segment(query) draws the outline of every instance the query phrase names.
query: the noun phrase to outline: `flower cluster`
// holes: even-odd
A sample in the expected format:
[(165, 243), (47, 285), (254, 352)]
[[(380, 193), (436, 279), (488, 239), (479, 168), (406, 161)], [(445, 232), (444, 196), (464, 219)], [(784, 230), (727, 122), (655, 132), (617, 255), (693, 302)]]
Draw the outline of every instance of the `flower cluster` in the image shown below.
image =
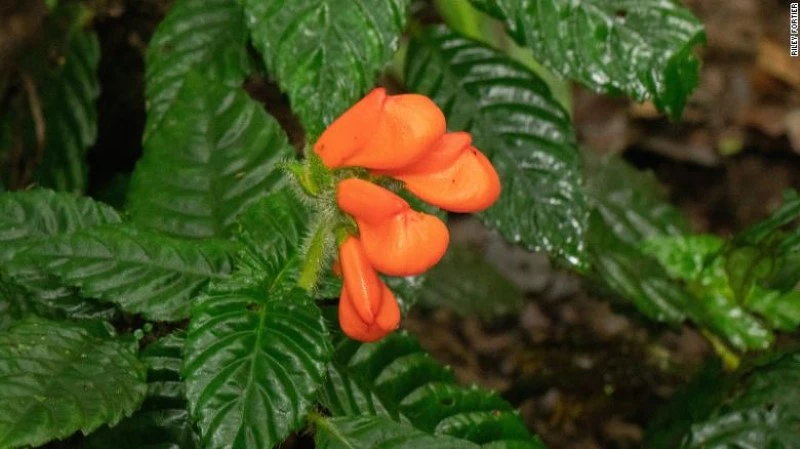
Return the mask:
[[(372, 176), (385, 176), (401, 181), (407, 190), (425, 202), (445, 210), (456, 212), (476, 212), (488, 208), (499, 196), (501, 187), (497, 174), (489, 160), (472, 145), (471, 136), (464, 132), (447, 133), (445, 119), (441, 110), (427, 97), (413, 94), (389, 96), (383, 88), (376, 88), (328, 127), (314, 146), (314, 151), (328, 168), (358, 167), (367, 168)], [(343, 331), (351, 338), (362, 341), (377, 340), (399, 327), (400, 312), (393, 293), (378, 276), (378, 272), (392, 276), (411, 276), (421, 274), (440, 261), (449, 243), (447, 226), (435, 216), (416, 211), (402, 198), (390, 190), (358, 177), (340, 180), (335, 190), (338, 208), (353, 218), (358, 228), (358, 235), (348, 235), (339, 246), (339, 262), (344, 283), (340, 299), (339, 320)]]

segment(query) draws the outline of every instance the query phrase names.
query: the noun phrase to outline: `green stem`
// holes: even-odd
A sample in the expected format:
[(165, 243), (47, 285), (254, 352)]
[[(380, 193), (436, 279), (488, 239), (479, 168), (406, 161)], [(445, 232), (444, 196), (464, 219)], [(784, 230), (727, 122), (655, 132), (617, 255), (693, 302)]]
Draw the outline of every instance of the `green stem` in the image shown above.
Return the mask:
[(325, 258), (326, 241), (331, 232), (331, 220), (321, 217), (317, 221), (316, 228), (309, 241), (304, 252), (305, 258), (298, 281), (298, 286), (309, 292), (313, 290), (317, 283)]
[(740, 357), (725, 344), (720, 338), (709, 331), (704, 329), (700, 329), (702, 334), (711, 344), (716, 353), (720, 356), (727, 371), (735, 371), (741, 363)]

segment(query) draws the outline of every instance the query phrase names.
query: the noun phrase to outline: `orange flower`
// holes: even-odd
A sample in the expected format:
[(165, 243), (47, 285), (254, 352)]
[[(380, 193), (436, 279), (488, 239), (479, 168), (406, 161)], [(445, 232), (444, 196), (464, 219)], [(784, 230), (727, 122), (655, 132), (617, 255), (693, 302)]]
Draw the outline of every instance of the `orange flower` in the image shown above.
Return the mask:
[(405, 182), (406, 189), (429, 204), (454, 212), (476, 212), (484, 210), (493, 204), (500, 195), (501, 187), (499, 178), (492, 164), (481, 152), (471, 145), (471, 136), (465, 132), (447, 133), (440, 139), (424, 158), (409, 167), (384, 173)]
[(409, 165), (420, 159), (425, 153), (445, 132), (445, 119), (440, 109), (428, 98), (422, 95), (408, 94), (389, 96), (383, 88), (376, 88), (337, 119), (324, 131), (314, 146), (315, 151), (329, 168), (348, 166), (359, 166), (372, 169), (398, 169)]
[(435, 216), (413, 210), (406, 201), (387, 189), (357, 178), (348, 178), (339, 183), (337, 193), (337, 201), (341, 209), (352, 216), (356, 220), (365, 252), (373, 267), (382, 273), (394, 276), (409, 276), (423, 273), (441, 260), (449, 242), (449, 233), (444, 223)]
[(399, 327), (400, 311), (393, 293), (378, 276), (370, 264), (359, 239), (351, 236), (340, 247), (340, 257), (342, 273), (344, 282), (339, 305), (339, 321), (343, 332), (351, 338), (365, 342), (376, 341)]

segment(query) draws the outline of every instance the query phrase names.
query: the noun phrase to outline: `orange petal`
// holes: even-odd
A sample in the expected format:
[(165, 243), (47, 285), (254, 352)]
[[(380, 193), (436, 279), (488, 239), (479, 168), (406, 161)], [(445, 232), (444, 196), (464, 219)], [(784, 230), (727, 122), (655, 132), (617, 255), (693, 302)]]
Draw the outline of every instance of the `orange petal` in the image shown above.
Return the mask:
[(381, 305), (381, 297), (384, 292), (381, 287), (382, 283), (367, 257), (359, 239), (349, 236), (340, 247), (339, 251), (344, 284), (343, 288), (347, 293), (355, 310), (362, 321), (372, 322)]
[(419, 174), (424, 173), (429, 173), (442, 170), (452, 165), (464, 151), (470, 147), (472, 142), (471, 134), (465, 132), (454, 132), (445, 134), (433, 145), (429, 149), (422, 158), (410, 166), (397, 170), (389, 170), (385, 174), (392, 176), (396, 173), (410, 174), (411, 173)]
[(449, 242), (449, 233), (445, 224), (435, 216), (419, 212), (410, 209), (386, 220), (375, 223), (368, 222), (355, 217), (358, 224), (362, 243), (366, 254), (372, 265), (379, 272), (393, 276), (411, 276), (423, 273), (441, 260)]
[(392, 175), (397, 179), (404, 181), (407, 189), (422, 200), (430, 204), (449, 211), (458, 212), (476, 212), (484, 210), (491, 206), (498, 198), (501, 192), (501, 185), (498, 175), (490, 161), (477, 149), (470, 146), (458, 156), (452, 164), (440, 170), (427, 172), (399, 172)]
[(379, 123), (385, 101), (387, 97), (386, 90), (382, 88), (374, 89), (337, 119), (326, 129), (315, 144), (314, 149), (327, 167), (336, 167), (344, 165), (344, 161), (354, 153), (361, 150), (371, 140), (372, 134), (363, 131), (376, 129)]
[(389, 190), (372, 183), (356, 178), (349, 178), (340, 182), (337, 188), (337, 203), (342, 210), (356, 218), (371, 223), (377, 223), (406, 210), (410, 210), (409, 204), (399, 196)]
[(385, 283), (381, 282), (383, 290), (383, 294), (381, 300), (381, 306), (375, 320), (375, 325), (382, 330), (388, 333), (396, 330), (399, 326), (401, 315), (399, 307), (394, 294)]
[(328, 167), (357, 166), (380, 170), (401, 168), (409, 165), (420, 159), (424, 154), (445, 132), (445, 119), (441, 110), (427, 97), (415, 94), (407, 94), (392, 96), (385, 96), (385, 90), (380, 88), (374, 90), (345, 113), (326, 130), (315, 145), (315, 150)]
[(364, 342), (373, 342), (379, 340), (389, 333), (377, 326), (364, 322), (356, 311), (345, 289), (343, 289), (340, 299), (338, 311), (340, 327), (345, 334), (352, 339)]

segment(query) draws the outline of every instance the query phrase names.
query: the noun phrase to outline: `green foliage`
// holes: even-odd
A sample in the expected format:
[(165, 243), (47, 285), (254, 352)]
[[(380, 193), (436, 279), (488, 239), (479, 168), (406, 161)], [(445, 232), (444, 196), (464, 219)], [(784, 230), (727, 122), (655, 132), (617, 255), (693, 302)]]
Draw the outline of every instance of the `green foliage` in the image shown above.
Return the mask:
[(138, 163), (132, 179), (128, 201), (128, 209), (133, 219), (148, 228), (175, 236), (193, 238), (222, 237), (231, 235), (237, 215), (258, 199), (283, 184), (284, 178), (276, 166), (281, 159), (291, 157), (293, 152), (278, 124), (240, 88), (231, 88), (193, 72), (187, 72), (180, 91), (164, 114), (163, 120), (166, 125), (154, 130), (144, 142), (144, 155)]
[(452, 373), (425, 353), (417, 342), (404, 333), (397, 332), (374, 344), (361, 344), (346, 339), (337, 344), (328, 372), (328, 378), (320, 395), (321, 402), (335, 416), (355, 417), (368, 415), (385, 416), (410, 424), (420, 430), (437, 435), (445, 435), (492, 447), (543, 448), (539, 440), (530, 435), (518, 414), (503, 400), (494, 393), (474, 387), (466, 388), (456, 385)]
[(98, 226), (119, 223), (122, 219), (112, 208), (84, 197), (42, 189), (23, 192), (7, 192), (0, 195), (0, 308), (5, 308), (10, 313), (3, 319), (18, 318), (33, 313), (50, 318), (110, 318), (114, 316), (114, 308), (81, 298), (75, 290), (61, 284), (56, 278), (38, 270), (27, 270), (23, 279), (12, 279), (9, 272), (16, 255), (38, 245), (45, 245), (56, 239), (67, 238), (77, 232)]
[(508, 32), (519, 43), (531, 49), (536, 59), (557, 73), (572, 78), (597, 91), (613, 94), (625, 94), (639, 101), (651, 98), (658, 108), (673, 118), (680, 117), (688, 95), (698, 84), (700, 64), (692, 49), (706, 39), (702, 25), (689, 11), (674, 0), (585, 0), (576, 2), (571, 0), (546, 0), (533, 2), (521, 0), (470, 0), (473, 4), (505, 22)]
[(458, 36), (442, 27), (424, 30), (411, 41), (406, 59), (405, 80), (410, 89), (432, 97), (446, 114), (449, 129), (471, 131), (476, 146), (487, 154), (500, 176), (504, 189), (498, 202), (481, 216), (485, 223), (501, 232), (505, 238), (532, 250), (544, 250), (574, 266), (583, 266), (586, 261), (584, 238), (587, 222), (587, 211), (580, 174), (580, 157), (575, 145), (574, 132), (568, 116), (542, 80), (526, 68), (494, 50)]
[(41, 98), (45, 130), (45, 144), (43, 156), (35, 177), (40, 185), (58, 190), (80, 193), (85, 190), (87, 174), (86, 153), (97, 137), (97, 116), (95, 103), (100, 91), (96, 71), (100, 56), (100, 49), (96, 35), (89, 31), (82, 31), (75, 34), (70, 40), (64, 63), (41, 81)]
[[(178, 96), (186, 79), (190, 72), (199, 72), (215, 83), (233, 88), (240, 86), (249, 72), (249, 65), (247, 57), (247, 36), (243, 12), (235, 0), (178, 0), (172, 7), (151, 38), (146, 56), (146, 76), (147, 120), (145, 140), (158, 128)], [(187, 118), (188, 123), (193, 119)]]
[(174, 333), (152, 344), (141, 352), (140, 359), (147, 367), (147, 394), (140, 408), (131, 416), (112, 427), (105, 427), (89, 436), (84, 444), (87, 449), (152, 449), (159, 448), (200, 449), (200, 442), (189, 415), (185, 394), (185, 386), (180, 377), (180, 370), (183, 362), (182, 353), (184, 342), (183, 333)]
[(35, 319), (27, 319), (16, 323), (0, 334), (0, 408), (0, 447), (9, 448), (41, 445), (50, 440), (66, 437), (79, 430), (86, 434), (105, 424), (113, 425), (136, 409), (145, 395), (145, 369), (135, 357), (135, 345), (120, 339), (113, 339), (98, 326), (86, 326)]
[(407, 449), (430, 448), (453, 449), (478, 449), (478, 445), (466, 441), (444, 436), (433, 436), (415, 429), (409, 425), (395, 422), (383, 417), (366, 416), (360, 417), (320, 418), (316, 420), (316, 448), (321, 449), (350, 449), (354, 448), (367, 449)]
[(643, 313), (650, 318), (658, 321), (676, 324), (686, 319), (686, 310), (693, 299), (683, 287), (672, 281), (658, 261), (642, 252), (640, 246), (644, 240), (651, 237), (669, 235), (680, 235), (688, 230), (685, 218), (673, 207), (667, 203), (663, 190), (651, 174), (639, 172), (618, 158), (598, 156), (585, 151), (586, 187), (592, 212), (587, 240), (592, 265), (595, 275), (614, 292), (631, 302)]
[[(328, 335), (320, 312), (306, 291), (298, 289), (290, 273), (297, 269), (296, 254), (300, 235), (296, 231), (295, 210), (288, 194), (278, 192), (255, 205), (242, 220), (242, 241), (245, 247), (237, 257), (241, 270), (228, 280), (213, 284), (207, 293), (199, 298), (193, 310), (186, 345), (186, 363), (183, 371), (187, 382), (187, 393), (193, 417), (197, 420), (205, 448), (258, 448), (274, 446), (303, 424), (305, 415), (313, 405), (316, 392), (323, 380), (331, 350)], [(261, 235), (270, 237), (268, 241), (257, 239)], [(271, 244), (265, 252), (264, 244)]]
[(262, 54), (266, 67), (289, 97), (293, 108), (305, 129), (308, 141), (313, 142), (332, 121), (359, 99), (374, 85), (378, 73), (391, 59), (398, 46), (400, 33), (405, 23), (409, 0), (299, 0), (280, 2), (265, 0), (240, 0), (245, 10), (254, 45)]
[(677, 394), (663, 410), (648, 431), (644, 447), (648, 449), (679, 448), (684, 449), (763, 448), (786, 449), (796, 447), (800, 437), (798, 398), (800, 394), (800, 354), (794, 352), (775, 356), (771, 356), (733, 374), (723, 376), (718, 369), (710, 368), (702, 371), (688, 387)]
[(18, 255), (10, 266), (11, 275), (20, 275), (26, 272), (43, 273), (57, 277), (61, 285), (79, 288), (81, 296), (115, 303), (128, 313), (140, 313), (150, 320), (173, 321), (188, 318), (190, 301), (210, 280), (223, 278), (231, 270), (230, 251), (232, 245), (225, 242), (206, 241), (199, 243), (182, 240), (127, 226), (114, 225), (97, 227), (52, 238), (32, 246)]
[(448, 308), (466, 316), (478, 315), (484, 317), (491, 317), (519, 311), (523, 300), (522, 292), (476, 251), (468, 247), (455, 244), (451, 244), (444, 258), (426, 274), (425, 285), (420, 292), (420, 302), (427, 306)]

